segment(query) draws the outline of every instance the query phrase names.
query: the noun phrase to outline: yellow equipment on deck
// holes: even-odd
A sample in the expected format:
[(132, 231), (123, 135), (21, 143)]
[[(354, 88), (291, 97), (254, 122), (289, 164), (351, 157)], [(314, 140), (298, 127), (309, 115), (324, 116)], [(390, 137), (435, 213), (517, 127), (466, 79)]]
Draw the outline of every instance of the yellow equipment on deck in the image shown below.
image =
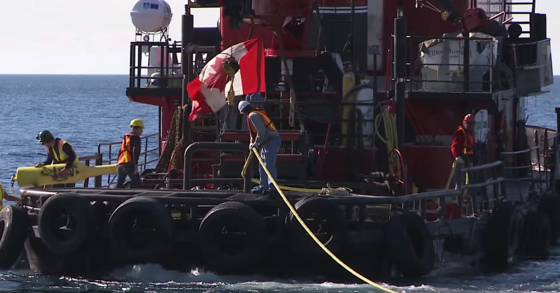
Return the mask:
[(115, 174), (117, 173), (117, 165), (88, 166), (78, 163), (67, 173), (67, 176), (61, 176), (60, 172), (65, 166), (65, 164), (60, 164), (48, 165), (41, 167), (22, 167), (18, 168), (16, 173), (12, 177), (12, 181), (17, 182), (20, 187), (62, 184), (74, 183), (84, 181), (88, 178), (104, 175)]
[(351, 67), (349, 65), (346, 72), (343, 76), (343, 84), (342, 95), (343, 99), (342, 122), (341, 121), (342, 134), (341, 145), (346, 145), (348, 137), (347, 137), (349, 130), (350, 125), (349, 120), (351, 117), (353, 111), (355, 111), (356, 95), (348, 96), (348, 95), (352, 90), (355, 87), (356, 79)]

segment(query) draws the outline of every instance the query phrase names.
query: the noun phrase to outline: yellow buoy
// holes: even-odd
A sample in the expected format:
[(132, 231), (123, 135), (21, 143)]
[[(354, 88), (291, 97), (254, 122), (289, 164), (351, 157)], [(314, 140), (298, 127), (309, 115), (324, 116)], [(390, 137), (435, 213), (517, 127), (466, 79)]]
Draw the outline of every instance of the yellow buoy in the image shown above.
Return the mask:
[(88, 166), (78, 163), (67, 173), (67, 176), (61, 176), (60, 171), (66, 166), (63, 164), (47, 165), (39, 168), (33, 167), (22, 167), (18, 168), (16, 173), (12, 178), (13, 181), (17, 182), (20, 187), (48, 185), (74, 183), (84, 181), (88, 178), (104, 175), (115, 174), (117, 173), (117, 165)]

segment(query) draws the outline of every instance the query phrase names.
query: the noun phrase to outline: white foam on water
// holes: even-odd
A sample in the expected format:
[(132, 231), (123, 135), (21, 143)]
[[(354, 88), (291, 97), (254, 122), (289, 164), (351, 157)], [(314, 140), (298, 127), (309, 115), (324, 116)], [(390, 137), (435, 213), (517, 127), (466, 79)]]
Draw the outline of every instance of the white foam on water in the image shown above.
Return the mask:
[(165, 270), (159, 264), (147, 264), (143, 265), (134, 265), (130, 267), (124, 267), (116, 269), (108, 275), (109, 278), (118, 280), (127, 281), (156, 282), (178, 282), (182, 283), (187, 282), (220, 282), (221, 278), (215, 274), (203, 272), (197, 269), (193, 270), (189, 273), (185, 273), (176, 271)]
[[(220, 276), (213, 273), (197, 269), (187, 273), (165, 270), (160, 265), (154, 264), (146, 264), (129, 266), (117, 269), (108, 274), (108, 278), (121, 285), (124, 290), (128, 290), (132, 287), (136, 287), (142, 284), (149, 284), (152, 286), (157, 286), (159, 290), (169, 290), (171, 286), (177, 288), (194, 287), (200, 289), (206, 288), (205, 292), (228, 292), (232, 291), (253, 292), (261, 292), (261, 291), (282, 293), (289, 292), (303, 292), (307, 291), (331, 293), (338, 292), (355, 292), (359, 293), (372, 292), (380, 292), (380, 290), (366, 284), (341, 284), (329, 282), (316, 283), (312, 283), (299, 280), (283, 279), (275, 279), (268, 277), (255, 275), (249, 276)], [(438, 290), (434, 287), (427, 285), (393, 286), (387, 284), (379, 283), (383, 286), (401, 292), (433, 292)], [(108, 284), (106, 281), (102, 284)]]
[[(329, 282), (312, 282), (308, 280), (280, 279), (256, 275), (248, 276), (235, 276), (219, 275), (199, 269), (195, 269), (189, 272), (182, 272), (167, 270), (156, 264), (145, 264), (122, 267), (109, 272), (103, 280), (90, 280), (66, 278), (61, 278), (65, 283), (69, 281), (75, 286), (87, 291), (96, 289), (111, 292), (157, 292), (236, 293), (240, 292), (293, 293), (320, 292), (329, 293), (348, 292), (361, 293), (382, 291), (367, 284), (362, 284), (358, 281), (353, 284), (341, 284)], [(552, 252), (553, 257), (547, 261), (526, 262), (498, 274), (482, 274), (468, 271), (468, 266), (451, 258), (442, 269), (434, 271), (423, 278), (409, 283), (405, 280), (396, 279), (394, 285), (378, 283), (385, 287), (401, 293), (411, 292), (415, 293), (432, 292), (460, 293), (507, 292), (525, 293), (534, 292), (559, 292), (560, 286), (560, 273), (557, 269), (557, 260), (559, 260), (560, 248), (555, 248)], [(62, 284), (56, 284), (58, 289)]]

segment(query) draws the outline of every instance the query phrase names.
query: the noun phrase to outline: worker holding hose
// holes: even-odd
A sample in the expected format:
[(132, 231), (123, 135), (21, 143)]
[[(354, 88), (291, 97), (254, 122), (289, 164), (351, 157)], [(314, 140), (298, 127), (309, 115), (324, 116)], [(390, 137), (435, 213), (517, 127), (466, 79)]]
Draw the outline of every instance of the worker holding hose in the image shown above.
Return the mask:
[(124, 182), (127, 176), (131, 179), (131, 188), (139, 188), (141, 184), (138, 172), (138, 165), (141, 148), (141, 142), (140, 135), (143, 133), (144, 125), (143, 121), (139, 119), (133, 119), (130, 124), (131, 130), (129, 133), (125, 134), (122, 142), (117, 164), (118, 165), (117, 169), (118, 175), (116, 188), (123, 188)]
[(452, 140), (451, 151), (455, 159), (456, 167), (470, 167), (473, 161), (474, 147), (474, 140), (472, 132), (475, 123), (473, 114), (468, 114), (464, 117), (462, 125), (458, 129)]
[[(472, 132), (475, 123), (473, 114), (467, 114), (464, 118), (462, 124), (458, 129), (453, 138), (451, 146), (451, 150), (452, 154), (455, 159), (454, 168), (467, 168), (471, 166), (473, 162), (474, 148), (475, 143)], [(460, 216), (461, 212), (456, 198), (453, 198), (450, 204), (453, 205), (446, 208), (454, 211), (448, 211), (456, 217)], [(457, 184), (461, 179), (461, 184), (469, 184), (469, 177), (468, 172), (461, 173), (461, 178), (455, 178), (456, 185), (455, 189), (459, 188)]]
[[(75, 164), (79, 163), (79, 158), (76, 153), (72, 146), (67, 142), (59, 138), (55, 138), (49, 131), (45, 130), (39, 133), (36, 138), (40, 143), (46, 147), (47, 151), (47, 157), (45, 161), (38, 164), (35, 167), (39, 168), (49, 164), (66, 164), (64, 168), (57, 174), (63, 177), (68, 175), (68, 174)], [(69, 183), (67, 184), (63, 184), (53, 185), (54, 188), (61, 187), (75, 187), (75, 183)]]
[[(250, 134), (250, 142), (249, 149), (251, 152), (253, 148), (260, 149), (261, 158), (275, 181), (277, 178), (276, 161), (277, 155), (281, 145), (281, 140), (274, 124), (267, 114), (259, 108), (252, 106), (248, 101), (240, 101), (238, 105), (239, 112), (246, 115)], [(276, 191), (272, 182), (261, 165), (259, 166), (260, 184), (252, 189), (252, 193), (268, 193), (272, 191)]]

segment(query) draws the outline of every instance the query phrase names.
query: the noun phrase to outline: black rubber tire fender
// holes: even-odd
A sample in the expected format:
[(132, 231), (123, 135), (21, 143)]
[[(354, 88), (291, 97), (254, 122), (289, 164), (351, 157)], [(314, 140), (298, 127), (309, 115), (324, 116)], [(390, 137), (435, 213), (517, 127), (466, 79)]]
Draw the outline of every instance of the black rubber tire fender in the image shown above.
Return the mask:
[(494, 209), (487, 225), (485, 241), (485, 258), (489, 264), (502, 266), (507, 265), (520, 245), (522, 227), (520, 215), (512, 202), (505, 201), (498, 204)]
[(554, 245), (558, 243), (560, 239), (560, 195), (548, 194), (549, 195), (544, 195), (540, 198), (538, 210), (543, 213), (547, 214), (549, 219), (551, 233), (550, 238), (550, 244)]
[(23, 249), (24, 244), (30, 230), (30, 221), (26, 210), (18, 207), (10, 206), (6, 206), (0, 213), (0, 227), (2, 227), (0, 242), (0, 269), (10, 269), (17, 260)]
[[(325, 197), (311, 196), (300, 200), (293, 206), (303, 221), (307, 223), (306, 218), (314, 214), (318, 215), (327, 222), (330, 227), (330, 236), (328, 240), (322, 242), (331, 252), (335, 254), (340, 251), (346, 239), (347, 231), (347, 223), (341, 208)], [(307, 233), (294, 215), (290, 210), (287, 220), (287, 224), (289, 243), (292, 251), (301, 257), (310, 258), (326, 254)]]
[[(56, 254), (62, 255), (74, 253), (82, 249), (88, 242), (94, 232), (96, 224), (96, 215), (93, 207), (87, 199), (77, 194), (71, 193), (61, 193), (49, 197), (42, 206), (38, 218), (38, 229), (42, 241), (49, 250)], [(73, 217), (75, 225), (75, 229), (73, 235), (68, 239), (63, 239), (57, 235), (56, 230), (58, 230), (57, 223), (60, 213), (64, 211)]]
[(434, 248), (433, 239), (425, 221), (415, 212), (403, 212), (405, 213), (392, 215), (386, 228), (386, 241), (387, 249), (391, 256), (395, 266), (404, 277), (411, 278), (418, 278), (432, 271), (434, 267), (436, 257)]
[[(250, 268), (256, 266), (260, 263), (267, 252), (267, 243), (266, 239), (268, 234), (266, 224), (262, 216), (253, 208), (243, 203), (233, 201), (222, 203), (212, 208), (204, 217), (199, 225), (198, 246), (202, 253), (204, 261), (215, 268), (225, 270), (230, 270)], [(232, 222), (242, 226), (246, 236), (243, 249), (237, 253), (229, 253), (221, 248), (215, 237), (217, 233), (221, 233), (222, 229), (232, 223)]]
[(537, 211), (533, 211), (528, 213), (526, 217), (524, 229), (524, 255), (527, 256), (539, 258), (544, 258), (548, 257), (549, 250), (551, 243), (551, 225), (548, 214)]
[[(114, 256), (126, 261), (156, 261), (168, 255), (172, 251), (174, 244), (174, 239), (173, 220), (170, 212), (164, 205), (154, 198), (148, 197), (134, 197), (125, 201), (114, 210), (109, 220), (109, 241)], [(132, 224), (134, 214), (148, 215), (147, 218), (153, 226), (155, 231), (155, 236), (150, 244), (137, 246), (130, 244), (133, 240), (128, 237), (127, 229), (131, 228), (126, 224)]]

